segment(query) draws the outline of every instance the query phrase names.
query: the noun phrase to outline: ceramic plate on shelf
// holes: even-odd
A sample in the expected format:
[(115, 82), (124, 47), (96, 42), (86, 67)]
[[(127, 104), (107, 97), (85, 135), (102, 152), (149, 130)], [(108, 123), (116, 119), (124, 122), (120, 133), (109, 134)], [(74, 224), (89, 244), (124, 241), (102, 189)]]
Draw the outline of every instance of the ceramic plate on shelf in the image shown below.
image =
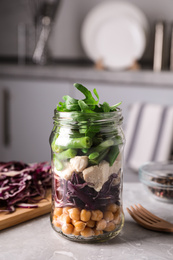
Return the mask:
[(140, 9), (133, 5), (125, 2), (103, 2), (90, 11), (84, 20), (81, 32), (81, 39), (83, 47), (88, 57), (95, 62), (102, 61), (104, 67), (111, 69), (124, 69), (132, 66), (135, 61), (139, 60), (142, 56), (146, 47), (147, 40), (147, 36), (149, 28), (147, 20), (145, 16)]

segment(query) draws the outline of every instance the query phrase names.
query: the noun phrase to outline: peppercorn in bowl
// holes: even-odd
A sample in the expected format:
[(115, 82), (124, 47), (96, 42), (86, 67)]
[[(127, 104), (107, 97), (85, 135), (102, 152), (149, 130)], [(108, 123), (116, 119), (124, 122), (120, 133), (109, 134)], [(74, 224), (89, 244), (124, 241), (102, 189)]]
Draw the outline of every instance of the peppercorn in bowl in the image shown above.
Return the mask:
[(145, 186), (151, 195), (156, 199), (165, 202), (173, 203), (173, 161), (167, 161), (165, 162), (150, 162), (146, 163), (140, 167), (139, 172), (139, 178), (140, 180)]

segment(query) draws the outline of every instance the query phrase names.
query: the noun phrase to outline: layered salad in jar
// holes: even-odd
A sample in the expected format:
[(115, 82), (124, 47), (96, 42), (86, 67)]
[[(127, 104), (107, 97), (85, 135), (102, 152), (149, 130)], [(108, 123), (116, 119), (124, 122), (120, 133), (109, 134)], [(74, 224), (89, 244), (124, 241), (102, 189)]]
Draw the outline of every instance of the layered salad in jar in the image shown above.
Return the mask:
[(50, 142), (52, 154), (52, 171), (53, 175), (52, 188), (52, 208), (51, 219), (53, 228), (61, 234), (72, 240), (83, 241), (87, 241), (105, 240), (109, 237), (113, 237), (119, 233), (123, 225), (124, 219), (122, 207), (122, 157), (124, 141), (124, 137), (121, 128), (122, 119), (119, 107), (121, 103), (111, 106), (106, 102), (99, 104), (99, 96), (95, 88), (93, 91), (96, 97), (95, 99), (92, 94), (87, 88), (77, 83), (73, 85), (84, 94), (85, 98), (81, 101), (68, 96), (63, 96), (64, 102), (59, 102), (54, 117), (54, 126), (50, 138)]

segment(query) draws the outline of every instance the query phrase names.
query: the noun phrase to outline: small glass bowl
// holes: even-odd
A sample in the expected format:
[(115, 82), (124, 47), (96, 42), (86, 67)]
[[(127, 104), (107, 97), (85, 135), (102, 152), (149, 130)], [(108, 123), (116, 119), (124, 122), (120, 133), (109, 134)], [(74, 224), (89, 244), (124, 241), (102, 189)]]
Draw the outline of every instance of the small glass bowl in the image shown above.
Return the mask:
[(139, 178), (141, 182), (145, 185), (148, 191), (152, 194), (155, 199), (165, 202), (173, 203), (173, 161), (168, 161), (166, 162), (149, 162), (141, 166), (139, 170)]

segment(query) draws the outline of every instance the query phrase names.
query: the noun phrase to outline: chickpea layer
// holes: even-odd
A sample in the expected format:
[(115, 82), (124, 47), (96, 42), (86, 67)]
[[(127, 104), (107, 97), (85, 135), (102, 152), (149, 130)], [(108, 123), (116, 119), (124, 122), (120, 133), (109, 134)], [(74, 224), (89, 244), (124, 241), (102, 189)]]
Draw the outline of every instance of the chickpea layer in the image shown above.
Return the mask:
[(52, 222), (55, 227), (60, 228), (63, 233), (67, 235), (81, 236), (86, 238), (94, 236), (98, 236), (103, 234), (107, 232), (110, 232), (116, 229), (117, 227), (121, 222), (121, 217), (122, 209), (118, 206), (115, 204), (109, 204), (103, 213), (101, 210), (92, 210), (80, 209), (76, 207), (74, 207), (55, 208), (53, 214)]

